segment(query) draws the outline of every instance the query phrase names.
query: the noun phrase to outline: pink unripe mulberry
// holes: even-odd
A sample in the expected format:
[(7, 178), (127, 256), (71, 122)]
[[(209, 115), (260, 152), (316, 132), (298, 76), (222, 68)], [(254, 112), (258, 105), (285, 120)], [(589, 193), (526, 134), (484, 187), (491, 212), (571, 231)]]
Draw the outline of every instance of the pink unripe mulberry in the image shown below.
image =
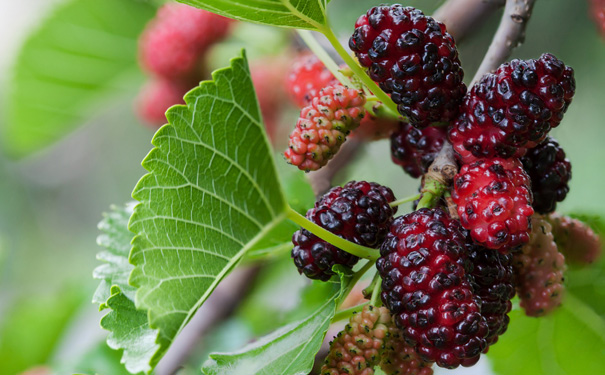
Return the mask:
[(139, 55), (142, 66), (148, 71), (158, 76), (173, 79), (180, 79), (195, 76), (200, 59), (211, 45), (223, 39), (228, 33), (232, 20), (204, 10), (181, 4), (169, 3), (161, 7), (156, 16), (146, 27), (139, 41)]
[(365, 96), (360, 91), (337, 84), (322, 89), (318, 95), (314, 97), (310, 105), (303, 108), (294, 130), (290, 136), (289, 147), (284, 153), (287, 162), (305, 171), (315, 171), (324, 166), (334, 156), (346, 139), (347, 135), (354, 129), (358, 127), (365, 113)]
[(528, 316), (537, 317), (547, 315), (560, 305), (564, 294), (563, 275), (566, 268), (564, 256), (558, 250), (553, 238), (551, 225), (540, 215), (535, 215), (532, 219), (532, 231), (529, 243), (523, 247), (521, 253), (514, 254), (513, 261), (516, 288), (520, 299), (520, 304)]

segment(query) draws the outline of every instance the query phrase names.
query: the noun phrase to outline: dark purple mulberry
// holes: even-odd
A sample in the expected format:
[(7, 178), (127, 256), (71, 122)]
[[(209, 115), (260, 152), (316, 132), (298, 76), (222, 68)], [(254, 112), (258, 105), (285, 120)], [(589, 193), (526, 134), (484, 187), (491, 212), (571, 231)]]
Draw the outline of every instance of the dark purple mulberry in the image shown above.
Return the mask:
[(395, 219), (381, 249), (381, 256), (377, 262), (377, 268), (382, 278), (382, 301), (394, 316), (394, 323), (402, 330), (404, 338), (409, 345), (413, 346), (424, 361), (435, 362), (441, 367), (454, 368), (460, 365), (469, 366), (477, 362), (481, 353), (487, 346), (486, 337), (488, 333), (487, 323), (480, 310), (480, 302), (474, 295), (470, 274), (472, 267), (468, 257), (465, 232), (458, 221), (452, 219), (442, 210), (424, 208)]
[(420, 128), (425, 127), (434, 122), (448, 122), (455, 119), (467, 88), (463, 82), (463, 73), (453, 37), (446, 30), (445, 25), (423, 14), (420, 10), (396, 4), (391, 6), (380, 6), (372, 8), (357, 20), (354, 32), (349, 42), (349, 46), (356, 55), (361, 65), (368, 68), (370, 77), (389, 95), (398, 106), (399, 112), (408, 118), (413, 125)]
[(551, 54), (544, 54), (537, 60), (514, 60), (500, 66), (496, 72), (487, 74), (471, 88), (463, 103), (460, 116), (450, 129), (449, 138), (461, 161), (467, 164), (479, 158), (510, 158), (523, 156), (527, 149), (534, 147), (542, 141), (550, 130), (559, 125), (575, 93), (575, 83), (573, 70)]
[(547, 137), (544, 141), (536, 147), (532, 149), (521, 159), (525, 170), (531, 179), (531, 183), (534, 199), (533, 206), (536, 212), (543, 214), (551, 213), (555, 210), (557, 202), (563, 201), (569, 191), (568, 181), (572, 178), (570, 161), (566, 158), (566, 154), (555, 139), (551, 137)]
[(426, 173), (429, 167), (441, 149), (446, 138), (446, 129), (442, 127), (430, 127), (423, 129), (418, 129), (405, 122), (401, 122), (398, 131), (391, 135), (391, 156), (394, 163), (401, 166), (407, 174), (415, 178), (419, 177)]
[[(389, 229), (393, 215), (398, 208), (391, 208), (389, 203), (396, 200), (390, 188), (375, 183), (351, 181), (343, 187), (335, 187), (325, 194), (306, 215), (307, 219), (327, 230), (349, 241), (365, 246), (376, 248), (381, 244)], [(332, 266), (336, 264), (341, 264), (350, 267), (356, 264), (358, 258), (334, 246), (303, 229), (299, 229), (292, 237), (293, 244), (292, 257), (300, 273), (304, 273), (308, 277), (314, 279), (327, 280), (333, 275)]]
[(470, 246), (469, 256), (473, 266), (473, 270), (471, 274), (473, 277), (475, 294), (482, 300), (481, 309), (481, 315), (485, 317), (489, 330), (488, 336), (486, 337), (488, 345), (493, 345), (506, 330), (510, 321), (508, 314), (512, 307), (511, 299), (515, 296), (515, 292), (513, 266), (512, 262), (513, 258), (513, 254), (503, 254), (497, 251), (488, 249), (472, 244), (472, 239), (468, 239)]

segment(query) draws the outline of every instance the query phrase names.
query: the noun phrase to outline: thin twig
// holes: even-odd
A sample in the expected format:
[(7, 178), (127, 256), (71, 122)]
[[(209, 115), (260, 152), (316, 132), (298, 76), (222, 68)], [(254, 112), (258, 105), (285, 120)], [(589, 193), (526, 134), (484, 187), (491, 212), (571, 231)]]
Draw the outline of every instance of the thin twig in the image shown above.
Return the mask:
[(332, 181), (336, 174), (352, 160), (360, 150), (364, 142), (354, 139), (349, 139), (344, 143), (339, 151), (329, 163), (321, 169), (315, 172), (311, 172), (308, 174), (308, 178), (314, 193), (316, 197), (320, 197), (328, 191), (332, 186)]
[(489, 15), (505, 4), (505, 0), (448, 0), (438, 9), (434, 12), (433, 17), (446, 25), (449, 33), (453, 36), (458, 44), (472, 31), (476, 31), (479, 25), (487, 19)]
[(489, 48), (483, 60), (472, 81), (471, 86), (476, 82), (480, 80), (482, 76), (494, 70), (501, 64), (509, 58), (513, 50), (523, 42), (525, 37), (525, 29), (530, 18), (534, 4), (536, 0), (507, 0), (501, 22)]

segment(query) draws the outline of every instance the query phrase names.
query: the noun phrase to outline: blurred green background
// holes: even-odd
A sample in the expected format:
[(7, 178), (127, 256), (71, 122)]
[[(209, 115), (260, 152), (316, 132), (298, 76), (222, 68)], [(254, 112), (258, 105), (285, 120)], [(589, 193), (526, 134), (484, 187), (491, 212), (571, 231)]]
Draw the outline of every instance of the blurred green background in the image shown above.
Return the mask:
[[(68, 25), (70, 18), (52, 18), (63, 7), (69, 7), (79, 1), (37, 0), (6, 1), (0, 4), (0, 142), (0, 302), (0, 374), (15, 374), (31, 366), (50, 363), (71, 373), (79, 363), (88, 363), (78, 370), (110, 374), (125, 373), (118, 367), (110, 367), (118, 354), (99, 345), (105, 334), (98, 326), (100, 316), (90, 299), (97, 283), (90, 275), (95, 266), (97, 224), (110, 205), (129, 201), (132, 188), (144, 172), (139, 163), (149, 150), (153, 132), (139, 122), (134, 114), (132, 99), (146, 78), (136, 65), (136, 34), (153, 14), (154, 8), (148, 1), (114, 0), (87, 7), (85, 12), (72, 14), (83, 24), (95, 18), (96, 12), (118, 15), (106, 23), (98, 21), (100, 30), (120, 36), (120, 60), (124, 68), (109, 84), (86, 86), (81, 81), (68, 84), (94, 93), (93, 100), (71, 108), (60, 101), (61, 94), (48, 87), (18, 98), (19, 104), (15, 104), (15, 87), (29, 76), (19, 75), (18, 55), (30, 64), (39, 64), (51, 82), (53, 71), (63, 74), (53, 53), (28, 55), (20, 49), (26, 39), (50, 21)], [(559, 210), (563, 212), (602, 215), (605, 211), (602, 192), (605, 187), (605, 174), (601, 168), (605, 157), (605, 45), (588, 17), (586, 1), (543, 0), (537, 1), (524, 44), (513, 53), (517, 58), (537, 58), (542, 52), (551, 52), (575, 69), (577, 88), (576, 96), (561, 126), (553, 131), (573, 163), (573, 175), (570, 194)], [(418, 182), (406, 177), (398, 167), (389, 162), (389, 141), (378, 141), (367, 147), (357, 161), (339, 175), (337, 183), (352, 179), (372, 180), (391, 186), (399, 198), (417, 192)], [(15, 109), (26, 103), (34, 108), (44, 100), (55, 105), (59, 120), (49, 122), (61, 128), (43, 128), (51, 139), (69, 130), (68, 135), (49, 146), (24, 156), (14, 157), (14, 145), (28, 142), (26, 131), (13, 140)], [(469, 81), (478, 66), (499, 21), (500, 13), (487, 19), (460, 47), (460, 55)], [(357, 17), (378, 1), (364, 0), (333, 0), (329, 7), (333, 26), (344, 39), (348, 36)], [(255, 26), (256, 33), (234, 40), (214, 55), (213, 66), (226, 66), (231, 52), (242, 47), (255, 48), (276, 31)], [(114, 46), (96, 31), (80, 36), (81, 43), (112, 55)], [(441, 2), (425, 0), (404, 2), (430, 13)], [(71, 71), (75, 77), (99, 71), (82, 65), (82, 71)], [(30, 116), (36, 126), (44, 126), (46, 117)], [(482, 373), (486, 364), (478, 369), (459, 370), (455, 373)], [(43, 39), (52, 44), (61, 35), (45, 34)], [(258, 55), (270, 52), (259, 48)], [(55, 83), (66, 79), (57, 75)], [(289, 115), (293, 124), (296, 112)], [(255, 36), (264, 38), (255, 44)], [(278, 32), (277, 41), (284, 36)]]

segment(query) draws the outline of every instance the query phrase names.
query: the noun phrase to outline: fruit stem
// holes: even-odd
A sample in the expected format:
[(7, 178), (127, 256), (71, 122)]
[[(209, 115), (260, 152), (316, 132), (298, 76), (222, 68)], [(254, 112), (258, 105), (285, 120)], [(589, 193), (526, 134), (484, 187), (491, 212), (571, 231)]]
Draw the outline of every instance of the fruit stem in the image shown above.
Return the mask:
[(374, 276), (377, 281), (376, 282), (373, 289), (371, 298), (370, 303), (371, 305), (379, 307), (382, 303), (381, 302), (380, 296), (381, 288), (382, 282), (381, 284), (381, 279), (378, 272), (376, 272), (375, 276)]
[(367, 298), (370, 296), (370, 304), (374, 306), (379, 306), (376, 304), (381, 302), (378, 298), (380, 293), (381, 283), (381, 277), (377, 271), (373, 277), (372, 281), (363, 291), (364, 296)]
[(358, 257), (374, 262), (379, 258), (379, 254), (377, 250), (372, 248), (359, 245), (344, 239), (332, 233), (309, 220), (288, 206), (287, 205), (286, 212), (287, 218), (294, 222), (315, 235), (342, 250)]
[(368, 112), (379, 118), (386, 118), (391, 119), (397, 121), (401, 119), (401, 115), (397, 112), (393, 112), (381, 102), (379, 100), (376, 96), (371, 95), (366, 97), (366, 101), (365, 108)]
[(322, 32), (329, 41), (340, 56), (356, 75), (379, 100), (390, 110), (395, 113), (398, 113), (397, 106), (389, 96), (369, 77), (361, 66), (357, 62), (343, 47), (338, 40), (332, 29), (328, 26), (325, 26), (318, 30)]
[(422, 191), (420, 200), (418, 205), (416, 209), (418, 210), (422, 208), (433, 208), (437, 205), (437, 200), (443, 196), (447, 189), (444, 185), (437, 180), (429, 177), (425, 177), (424, 185)]
[(315, 54), (330, 72), (344, 85), (348, 87), (353, 87), (352, 83), (349, 78), (340, 72), (340, 68), (336, 63), (320, 44), (309, 30), (297, 30), (300, 37), (314, 54)]
[(404, 198), (390, 203), (391, 208), (392, 207), (396, 207), (402, 204), (415, 201), (416, 200), (420, 199), (421, 195), (422, 194), (416, 194), (416, 195)]
[(370, 302), (366, 302), (361, 304), (360, 304), (337, 312), (334, 316), (331, 321), (334, 322), (348, 319), (353, 315), (363, 310), (363, 309), (366, 305), (370, 304)]

